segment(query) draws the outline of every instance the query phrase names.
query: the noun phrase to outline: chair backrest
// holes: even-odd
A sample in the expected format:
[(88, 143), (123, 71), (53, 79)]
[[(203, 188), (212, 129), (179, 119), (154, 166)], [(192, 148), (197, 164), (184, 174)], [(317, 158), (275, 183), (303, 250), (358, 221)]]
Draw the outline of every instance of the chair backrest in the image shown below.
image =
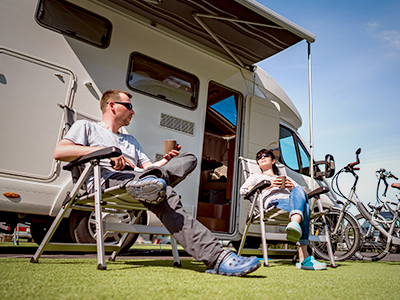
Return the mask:
[[(289, 220), (288, 216), (288, 212), (279, 209), (273, 206), (268, 209), (264, 210), (265, 223), (271, 225), (282, 225), (287, 224)], [(243, 172), (244, 181), (252, 174), (261, 174), (261, 170), (256, 161), (257, 160), (241, 157), (239, 157), (242, 166)], [(281, 164), (277, 164), (280, 175), (286, 175), (285, 166)], [(255, 203), (256, 209), (258, 209), (258, 205), (259, 204)], [(250, 198), (251, 203), (254, 199)]]
[[(238, 157), (241, 162), (243, 173), (244, 180), (245, 180), (252, 174), (261, 174), (261, 170), (259, 166), (258, 165), (256, 160), (242, 157)], [(286, 177), (286, 170), (284, 165), (279, 163), (275, 163), (278, 168), (280, 175), (285, 175)]]
[[(58, 104), (64, 111), (64, 121), (65, 125), (64, 128), (63, 137), (67, 133), (73, 124), (74, 123), (78, 120), (87, 120), (93, 122), (99, 122), (102, 120), (98, 117), (96, 117), (91, 115), (74, 109), (66, 105), (62, 104)], [(83, 168), (82, 168), (78, 166), (71, 169), (71, 172), (73, 183), (76, 183), (82, 172)], [(126, 129), (122, 127), (118, 130), (122, 133), (127, 133)], [(83, 184), (82, 189), (86, 191), (86, 186), (87, 185)]]

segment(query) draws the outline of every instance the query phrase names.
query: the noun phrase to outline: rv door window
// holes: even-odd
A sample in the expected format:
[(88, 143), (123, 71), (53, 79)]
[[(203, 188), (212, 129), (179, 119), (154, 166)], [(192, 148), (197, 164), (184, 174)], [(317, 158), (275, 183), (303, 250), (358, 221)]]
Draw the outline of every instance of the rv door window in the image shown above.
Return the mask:
[(284, 126), (280, 126), (280, 145), (281, 155), (280, 159), (286, 166), (295, 171), (305, 175), (310, 175), (310, 157), (303, 144), (294, 132)]
[(112, 26), (111, 22), (105, 18), (91, 12), (78, 6), (62, 0), (40, 0), (37, 7), (36, 19), (39, 24), (47, 28), (98, 47), (103, 48), (108, 47), (110, 41)]
[(127, 82), (128, 86), (133, 90), (155, 97), (161, 100), (170, 102), (193, 110), (197, 105), (199, 80), (194, 76), (171, 66), (167, 65), (138, 53), (133, 53), (131, 56)]

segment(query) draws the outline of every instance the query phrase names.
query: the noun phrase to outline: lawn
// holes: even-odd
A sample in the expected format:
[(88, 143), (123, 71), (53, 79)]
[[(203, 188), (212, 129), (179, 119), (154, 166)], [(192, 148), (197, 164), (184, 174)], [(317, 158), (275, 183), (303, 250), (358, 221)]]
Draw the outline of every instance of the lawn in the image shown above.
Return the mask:
[(0, 258), (0, 272), (2, 280), (1, 299), (154, 299), (346, 299), (398, 299), (400, 290), (400, 262), (389, 262), (385, 261), (371, 262), (353, 261), (339, 262), (337, 268), (323, 271), (313, 271), (297, 270), (289, 260), (273, 260), (268, 268), (263, 267), (246, 277), (230, 277), (205, 274), (204, 264), (191, 259), (182, 259), (182, 268), (172, 267), (173, 260), (138, 259), (126, 257), (107, 263), (107, 271), (96, 270), (97, 263), (96, 259), (57, 259), (41, 258), (39, 263), (33, 264), (26, 258)]

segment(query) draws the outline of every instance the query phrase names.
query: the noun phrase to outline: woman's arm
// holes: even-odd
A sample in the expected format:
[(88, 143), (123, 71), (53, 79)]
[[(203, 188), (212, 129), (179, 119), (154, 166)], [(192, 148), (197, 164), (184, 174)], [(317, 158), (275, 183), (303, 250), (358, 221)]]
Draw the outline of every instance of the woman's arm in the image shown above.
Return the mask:
[(253, 174), (251, 175), (250, 175), (243, 185), (240, 187), (240, 191), (239, 191), (241, 195), (245, 195), (251, 188), (257, 184), (262, 180), (261, 175), (257, 174)]

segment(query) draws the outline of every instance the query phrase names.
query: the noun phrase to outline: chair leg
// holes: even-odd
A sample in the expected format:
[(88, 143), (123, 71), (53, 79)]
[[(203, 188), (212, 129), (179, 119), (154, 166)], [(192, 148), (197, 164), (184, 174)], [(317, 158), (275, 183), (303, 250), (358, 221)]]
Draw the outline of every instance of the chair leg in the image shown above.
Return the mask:
[(62, 220), (64, 216), (67, 212), (71, 206), (78, 192), (92, 168), (90, 164), (83, 172), (81, 177), (75, 184), (69, 195), (67, 195), (65, 203), (61, 208), (52, 224), (42, 241), (34, 255), (29, 262), (37, 263), (41, 255), (43, 254), (45, 246), (48, 244)]
[(98, 264), (97, 269), (102, 270), (106, 270), (107, 267), (105, 261), (105, 253), (103, 235), (103, 227), (102, 208), (101, 204), (102, 198), (102, 194), (100, 182), (101, 175), (100, 172), (100, 167), (97, 163), (94, 167), (94, 174), (95, 196), (95, 208), (96, 230), (96, 234), (97, 254)]
[(171, 235), (170, 237), (172, 250), (174, 262), (174, 266), (179, 267), (181, 267), (181, 263), (179, 257), (179, 255), (177, 247), (177, 243), (174, 237)]
[(266, 240), (265, 224), (264, 219), (264, 208), (263, 201), (262, 197), (258, 197), (260, 212), (260, 227), (262, 243), (262, 249), (264, 262), (264, 266), (267, 267), (269, 266), (268, 257), (268, 246)]
[(117, 255), (119, 255), (121, 248), (124, 243), (126, 239), (129, 234), (130, 233), (124, 233), (121, 238), (119, 242), (119, 246), (118, 250), (113, 251), (111, 255), (108, 260), (111, 261), (115, 261)]
[[(325, 230), (325, 235), (327, 243), (328, 252), (330, 260), (330, 265), (332, 268), (336, 268), (336, 265), (334, 259), (332, 247), (332, 243), (331, 242), (329, 229), (327, 224), (326, 219), (324, 214), (322, 214), (322, 219), (324, 224)], [(318, 197), (317, 201), (319, 212), (323, 213), (323, 209), (322, 204), (319, 198)]]
[[(251, 207), (250, 211), (248, 215), (248, 219), (243, 233), (242, 236), (240, 245), (238, 251), (238, 255), (240, 256), (244, 247), (245, 241), (246, 240), (249, 228), (252, 223), (253, 217), (253, 215), (255, 208), (256, 201), (253, 201)], [(255, 194), (255, 199), (257, 199), (258, 193)]]
[(37, 263), (41, 255), (43, 254), (45, 246), (47, 245), (55, 232), (56, 231), (64, 216), (68, 210), (70, 205), (68, 205), (64, 208), (63, 206), (57, 215), (51, 226), (47, 232), (41, 243), (33, 256), (30, 261), (32, 263)]
[[(119, 242), (119, 246), (118, 250), (113, 251), (110, 257), (109, 256), (109, 261), (115, 261), (117, 255), (119, 255), (120, 251), (122, 247), (122, 246), (127, 238), (129, 234), (127, 232), (123, 234)], [(140, 211), (139, 211), (135, 219), (133, 220), (131, 220), (130, 224), (138, 224), (139, 221), (141, 216), (144, 211), (142, 210)]]

